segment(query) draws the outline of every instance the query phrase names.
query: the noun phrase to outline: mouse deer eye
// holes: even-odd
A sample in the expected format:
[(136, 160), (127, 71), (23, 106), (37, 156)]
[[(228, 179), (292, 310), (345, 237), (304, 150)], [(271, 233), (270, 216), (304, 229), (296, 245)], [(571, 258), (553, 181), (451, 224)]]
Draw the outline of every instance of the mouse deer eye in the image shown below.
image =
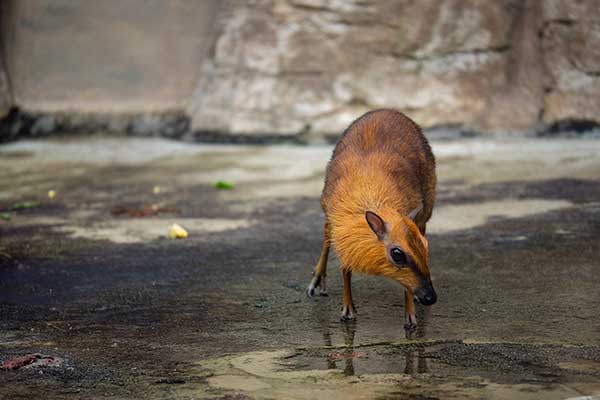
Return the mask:
[(406, 255), (400, 248), (396, 247), (395, 247), (390, 250), (391, 257), (394, 262), (395, 263), (400, 266), (408, 264), (408, 260)]

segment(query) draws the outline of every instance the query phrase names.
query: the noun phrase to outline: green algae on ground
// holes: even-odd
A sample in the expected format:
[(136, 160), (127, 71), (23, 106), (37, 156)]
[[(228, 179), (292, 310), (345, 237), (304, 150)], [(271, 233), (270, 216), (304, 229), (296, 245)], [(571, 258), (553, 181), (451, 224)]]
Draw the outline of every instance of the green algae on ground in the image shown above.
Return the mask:
[(26, 201), (14, 203), (10, 208), (10, 210), (14, 211), (30, 209), (39, 207), (41, 203), (39, 201), (33, 200), (31, 201)]
[(234, 184), (233, 183), (221, 180), (219, 180), (214, 184), (215, 188), (222, 190), (230, 190), (234, 188)]
[(42, 204), (36, 200), (31, 201), (27, 201), (17, 202), (6, 208), (0, 212), (0, 220), (8, 222), (12, 221), (13, 216), (13, 212), (31, 209), (39, 207)]

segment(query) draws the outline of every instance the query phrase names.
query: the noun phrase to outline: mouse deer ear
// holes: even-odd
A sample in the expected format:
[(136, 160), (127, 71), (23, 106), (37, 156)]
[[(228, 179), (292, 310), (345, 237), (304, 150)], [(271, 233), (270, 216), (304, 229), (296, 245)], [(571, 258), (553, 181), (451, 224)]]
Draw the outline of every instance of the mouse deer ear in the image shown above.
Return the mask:
[(408, 215), (409, 218), (414, 221), (417, 215), (422, 211), (423, 207), (423, 206), (421, 203), (420, 205), (411, 211)]
[(379, 240), (383, 240), (387, 233), (386, 225), (383, 219), (373, 212), (369, 211), (366, 211), (365, 216), (366, 220), (370, 227), (377, 236)]

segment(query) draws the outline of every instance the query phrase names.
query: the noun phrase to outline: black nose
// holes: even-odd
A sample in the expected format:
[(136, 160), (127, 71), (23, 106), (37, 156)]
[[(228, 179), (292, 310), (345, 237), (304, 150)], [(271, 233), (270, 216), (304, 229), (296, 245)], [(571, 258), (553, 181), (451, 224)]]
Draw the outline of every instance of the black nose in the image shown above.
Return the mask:
[(425, 305), (432, 305), (436, 303), (437, 299), (437, 295), (433, 287), (430, 287), (426, 288), (419, 288), (415, 293), (417, 297), (419, 300), (419, 302)]

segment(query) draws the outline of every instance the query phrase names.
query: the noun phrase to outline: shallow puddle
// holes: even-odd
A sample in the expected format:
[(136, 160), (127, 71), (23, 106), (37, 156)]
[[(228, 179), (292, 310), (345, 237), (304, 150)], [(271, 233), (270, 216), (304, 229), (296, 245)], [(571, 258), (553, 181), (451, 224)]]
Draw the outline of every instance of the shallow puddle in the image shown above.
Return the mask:
[[(278, 398), (299, 399), (312, 398), (349, 399), (457, 398), (474, 399), (484, 398), (495, 399), (562, 399), (584, 395), (591, 396), (600, 396), (600, 369), (596, 368), (583, 375), (569, 375), (570, 371), (559, 368), (553, 373), (539, 371), (537, 375), (493, 368), (481, 370), (481, 374), (459, 365), (439, 359), (436, 354), (444, 352), (445, 346), (469, 346), (462, 343), (417, 343), (366, 344), (358, 348), (347, 348), (340, 350), (328, 348), (317, 348), (288, 351), (255, 352), (207, 360), (198, 363), (195, 372), (207, 378), (207, 386), (200, 391), (187, 387), (182, 387), (178, 394), (209, 393), (235, 396), (242, 395), (254, 399), (267, 399)], [(490, 344), (488, 356), (498, 359), (498, 343)], [(554, 383), (557, 376), (563, 376), (562, 383)], [(542, 369), (545, 367), (532, 365), (530, 369)], [(488, 344), (478, 344), (485, 349)], [(396, 371), (390, 370), (395, 365)]]

